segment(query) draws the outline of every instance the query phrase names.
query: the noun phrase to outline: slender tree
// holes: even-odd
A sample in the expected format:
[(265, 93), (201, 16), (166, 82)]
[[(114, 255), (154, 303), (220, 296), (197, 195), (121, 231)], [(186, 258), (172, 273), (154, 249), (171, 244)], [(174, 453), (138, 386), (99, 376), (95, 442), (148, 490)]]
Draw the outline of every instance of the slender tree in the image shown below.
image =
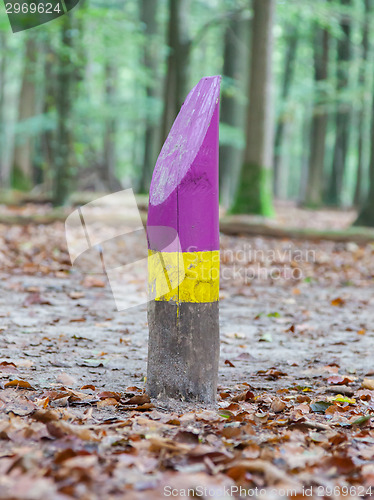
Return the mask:
[(162, 123), (162, 135), (161, 140), (163, 144), (187, 93), (191, 41), (188, 34), (188, 5), (190, 0), (168, 0), (169, 11), (168, 34), (168, 43), (169, 51), (167, 61), (167, 71), (164, 90), (164, 109)]
[[(351, 114), (351, 105), (346, 102), (338, 102), (338, 107), (335, 114), (335, 141), (332, 168), (326, 202), (330, 205), (336, 206), (340, 204), (343, 187), (343, 181), (348, 149), (349, 133)], [(340, 26), (342, 35), (338, 42), (337, 53), (337, 92), (338, 96), (347, 89), (349, 78), (349, 64), (351, 57), (351, 42), (350, 38), (351, 32), (351, 20), (346, 11), (341, 17)], [(340, 0), (341, 5), (346, 8), (351, 5), (351, 0)]]
[(251, 213), (269, 215), (273, 214), (272, 199), (272, 174), (273, 140), (272, 91), (273, 22), (274, 18), (275, 0), (254, 0), (253, 5), (254, 10), (252, 24), (251, 67), (248, 92), (249, 104), (247, 112), (246, 145), (243, 164), (238, 189), (232, 210), (233, 213)]
[(315, 99), (312, 119), (310, 141), (310, 149), (308, 169), (308, 178), (306, 187), (304, 204), (309, 207), (316, 208), (322, 205), (323, 199), (323, 176), (325, 156), (326, 139), (328, 116), (326, 109), (326, 84), (328, 76), (329, 42), (329, 35), (327, 30), (321, 27), (316, 23), (314, 27), (314, 38), (313, 43), (314, 63)]
[(365, 226), (374, 227), (374, 99), (372, 100), (371, 119), (371, 130), (370, 153), (369, 176), (369, 186), (368, 193), (366, 201), (355, 222), (354, 225), (359, 226)]
[(1, 49), (0, 54), (0, 187), (5, 188), (9, 187), (10, 178), (9, 177), (9, 172), (5, 163), (5, 127), (4, 125), (5, 121), (5, 81), (6, 77), (7, 55), (7, 39), (5, 33), (1, 31), (0, 34), (0, 45)]
[[(43, 63), (44, 69), (44, 83), (43, 108), (42, 110), (45, 116), (51, 116), (56, 108), (56, 96), (57, 92), (56, 85), (57, 73), (56, 68), (58, 60), (56, 52), (49, 40), (44, 45), (44, 59)], [(52, 193), (52, 183), (56, 143), (56, 135), (55, 130), (48, 128), (42, 132), (41, 141), (42, 160), (43, 170), (43, 178), (44, 190), (50, 194)]]
[[(225, 78), (226, 86), (222, 91), (220, 118), (221, 123), (233, 128), (243, 128), (245, 120), (245, 109), (238, 95), (240, 93), (245, 91), (245, 87), (247, 83), (248, 65), (242, 63), (248, 59), (248, 43), (249, 39), (248, 35), (250, 26), (250, 19), (243, 18), (242, 13), (236, 11), (230, 19), (225, 31), (224, 46), (224, 59), (223, 74)], [(242, 160), (242, 151), (236, 144), (222, 144), (220, 147), (220, 194), (221, 202), (225, 207), (229, 206), (235, 191), (236, 183)]]
[(108, 189), (112, 191), (118, 190), (122, 187), (116, 177), (116, 161), (117, 157), (116, 152), (116, 142), (117, 124), (115, 105), (117, 99), (118, 83), (118, 73), (115, 61), (107, 61), (105, 65), (105, 99), (107, 106), (108, 113), (104, 125), (104, 138), (103, 157), (101, 177)]
[(72, 12), (61, 17), (61, 45), (59, 53), (58, 84), (57, 100), (58, 126), (58, 134), (56, 148), (55, 173), (53, 198), (56, 205), (62, 205), (66, 200), (71, 186), (72, 170), (72, 138), (71, 123), (72, 101), (72, 84), (74, 80), (74, 67), (71, 60), (73, 43)]
[(361, 92), (362, 96), (360, 105), (360, 109), (358, 113), (358, 142), (357, 146), (358, 150), (358, 160), (354, 201), (355, 205), (360, 206), (362, 199), (363, 184), (364, 144), (365, 131), (366, 103), (366, 89), (367, 71), (369, 47), (369, 22), (371, 11), (371, 0), (364, 0), (364, 15), (363, 24), (362, 47), (362, 57), (359, 78), (359, 84), (361, 88)]
[[(283, 106), (287, 104), (295, 69), (295, 62), (299, 37), (299, 25), (294, 23), (290, 23), (285, 27), (287, 48), (286, 51), (283, 78), (281, 89), (281, 98)], [(275, 135), (274, 158), (274, 190), (275, 196), (279, 197), (281, 184), (281, 150), (285, 128), (285, 120), (282, 113), (277, 122)]]
[(144, 156), (141, 179), (139, 188), (142, 193), (148, 191), (151, 179), (153, 169), (156, 159), (159, 142), (159, 132), (157, 124), (152, 113), (152, 105), (159, 95), (157, 72), (159, 60), (158, 54), (159, 48), (155, 38), (158, 32), (157, 16), (158, 4), (158, 0), (142, 0), (141, 7), (141, 20), (145, 27), (144, 34), (145, 34), (143, 64), (146, 71), (146, 78), (147, 80), (145, 89), (147, 102), (146, 103), (146, 117), (144, 147)]
[[(36, 114), (36, 70), (37, 44), (34, 32), (26, 32), (25, 39), (25, 48), (24, 63), (19, 101), (18, 110), (18, 123), (21, 124), (32, 117)], [(33, 179), (33, 154), (34, 142), (31, 129), (27, 134), (23, 129), (22, 133), (17, 133), (14, 151), (14, 162), (12, 175), (13, 179), (13, 186), (19, 189), (27, 190), (31, 188)]]

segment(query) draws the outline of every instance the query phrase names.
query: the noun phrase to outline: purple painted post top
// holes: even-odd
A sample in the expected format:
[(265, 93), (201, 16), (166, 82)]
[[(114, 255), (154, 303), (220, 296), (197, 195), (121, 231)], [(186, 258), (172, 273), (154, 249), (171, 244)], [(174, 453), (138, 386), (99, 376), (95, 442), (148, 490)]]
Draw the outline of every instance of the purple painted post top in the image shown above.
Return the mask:
[[(219, 250), (219, 193), (218, 170), (219, 112), (220, 76), (205, 77), (190, 91), (173, 125), (157, 160), (151, 183), (147, 226), (149, 249), (167, 252), (176, 251), (186, 252)], [(157, 228), (161, 226), (170, 229), (168, 241), (165, 240), (165, 231)], [(173, 240), (177, 234), (179, 238), (180, 246)]]

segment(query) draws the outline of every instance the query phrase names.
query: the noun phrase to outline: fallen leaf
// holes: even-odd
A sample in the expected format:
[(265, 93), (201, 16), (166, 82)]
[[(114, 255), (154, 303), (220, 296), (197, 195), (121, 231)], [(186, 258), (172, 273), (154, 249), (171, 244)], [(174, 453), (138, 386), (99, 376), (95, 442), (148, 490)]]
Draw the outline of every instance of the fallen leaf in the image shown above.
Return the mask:
[(271, 410), (276, 413), (282, 412), (286, 407), (286, 406), (285, 402), (278, 398), (276, 398), (272, 401), (271, 406)]
[(342, 298), (338, 297), (336, 298), (331, 301), (331, 305), (333, 306), (342, 307), (345, 303), (345, 302)]
[(365, 389), (374, 390), (374, 379), (371, 379), (365, 378), (362, 383), (361, 386), (361, 387)]
[(109, 406), (115, 406), (119, 404), (119, 403), (116, 399), (112, 398), (108, 398), (101, 400), (98, 402), (97, 403), (97, 408), (101, 408)]
[(251, 391), (245, 391), (234, 397), (232, 399), (233, 402), (248, 401), (254, 400), (255, 396), (253, 392)]
[(31, 390), (35, 390), (31, 385), (29, 382), (21, 380), (15, 379), (4, 384), (4, 387), (14, 387), (18, 388)]
[(318, 401), (316, 402), (312, 403), (311, 402), (310, 407), (313, 412), (321, 413), (325, 413), (326, 409), (333, 405), (333, 403), (326, 401)]
[(73, 386), (77, 384), (77, 382), (75, 378), (68, 374), (64, 372), (62, 372), (58, 375), (57, 380), (57, 382), (59, 382), (63, 384), (64, 385), (72, 387)]
[(141, 394), (143, 395), (138, 395), (134, 396), (127, 400), (123, 402), (122, 403), (122, 404), (127, 405), (142, 405), (146, 403), (150, 403), (150, 397), (146, 394)]

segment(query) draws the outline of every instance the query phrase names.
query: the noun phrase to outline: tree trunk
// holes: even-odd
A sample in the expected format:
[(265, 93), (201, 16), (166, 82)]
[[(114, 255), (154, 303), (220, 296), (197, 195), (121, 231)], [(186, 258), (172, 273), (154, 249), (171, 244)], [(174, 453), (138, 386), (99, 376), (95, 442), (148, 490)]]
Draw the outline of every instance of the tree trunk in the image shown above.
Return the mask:
[(324, 86), (328, 76), (328, 64), (329, 36), (327, 30), (319, 27), (315, 25), (314, 54), (314, 70), (315, 88), (317, 95), (314, 106), (311, 128), (310, 147), (310, 152), (308, 170), (308, 178), (306, 186), (305, 199), (304, 204), (309, 207), (316, 208), (322, 205), (323, 185), (323, 174), (328, 116), (324, 108), (325, 106), (326, 90)]
[[(336, 127), (335, 143), (332, 168), (326, 202), (332, 206), (338, 206), (341, 201), (341, 197), (343, 189), (343, 182), (348, 148), (351, 105), (345, 102), (339, 102), (335, 117)], [(342, 38), (338, 41), (337, 56), (337, 94), (339, 95), (342, 91), (347, 89), (349, 78), (349, 64), (351, 57), (351, 50), (350, 33), (351, 31), (350, 20), (347, 15), (341, 22)], [(342, 6), (350, 6), (351, 0), (341, 0)]]
[(105, 98), (107, 106), (108, 116), (105, 122), (105, 126), (103, 158), (101, 177), (110, 191), (115, 191), (122, 188), (116, 177), (116, 141), (117, 121), (115, 117), (115, 108), (117, 89), (117, 80), (118, 76), (116, 63), (111, 62), (107, 62), (105, 66)]
[[(43, 103), (43, 114), (48, 115), (55, 109), (56, 103), (56, 87), (55, 83), (57, 77), (55, 68), (57, 63), (57, 58), (56, 53), (50, 43), (45, 44), (44, 69), (44, 75), (45, 83)], [(53, 173), (56, 143), (56, 133), (52, 130), (48, 129), (43, 132), (41, 139), (41, 144), (43, 163), (43, 177), (44, 191), (50, 194), (52, 191), (52, 180)]]
[[(285, 59), (285, 66), (281, 94), (282, 106), (286, 106), (293, 78), (295, 65), (295, 61), (298, 42), (298, 25), (290, 25), (287, 27), (288, 37), (288, 44)], [(284, 135), (285, 123), (283, 112), (277, 122), (275, 135), (274, 158), (274, 175), (273, 184), (275, 196), (279, 197), (280, 193), (281, 175), (281, 149)]]
[(187, 27), (187, 7), (190, 0), (168, 0), (169, 9), (168, 40), (169, 54), (167, 60), (167, 72), (164, 91), (164, 108), (162, 124), (161, 146), (164, 143), (171, 127), (182, 105), (187, 94), (188, 86), (188, 82), (190, 51), (191, 42), (188, 36)]
[(71, 158), (72, 154), (72, 139), (70, 122), (72, 103), (72, 83), (74, 79), (74, 67), (71, 60), (72, 52), (72, 38), (73, 34), (71, 13), (62, 17), (61, 34), (61, 45), (59, 55), (58, 82), (57, 108), (58, 118), (58, 135), (56, 147), (56, 167), (54, 183), (54, 204), (59, 205), (63, 204), (68, 196), (70, 187), (72, 172)]
[[(22, 123), (35, 115), (36, 109), (36, 67), (37, 48), (35, 36), (32, 32), (26, 36), (25, 41), (26, 47), (24, 59), (24, 64), (20, 94), (18, 109), (18, 123)], [(28, 191), (32, 185), (33, 171), (32, 167), (34, 142), (32, 135), (24, 132), (16, 134), (12, 177), (12, 183), (15, 188)]]
[(4, 32), (0, 32), (0, 45), (1, 49), (0, 56), (0, 188), (8, 188), (10, 183), (9, 173), (7, 166), (5, 162), (5, 149), (6, 141), (5, 134), (6, 132), (4, 124), (5, 122), (5, 80), (7, 60), (7, 41), (6, 36)]
[(363, 180), (364, 147), (365, 125), (366, 107), (365, 82), (366, 84), (367, 67), (369, 47), (369, 23), (371, 7), (370, 2), (372, 0), (364, 0), (365, 7), (362, 43), (362, 57), (359, 78), (359, 84), (362, 92), (361, 107), (358, 116), (358, 163), (354, 199), (354, 203), (356, 206), (360, 206), (362, 200)]
[(252, 23), (253, 29), (252, 33), (251, 68), (249, 86), (249, 104), (247, 112), (246, 146), (237, 195), (232, 209), (232, 213), (251, 213), (269, 215), (273, 214), (272, 199), (272, 175), (273, 141), (272, 92), (272, 64), (273, 42), (273, 23), (275, 7), (275, 0), (254, 0), (254, 13)]
[(157, 158), (157, 149), (159, 145), (159, 138), (158, 127), (151, 111), (153, 102), (158, 96), (157, 74), (159, 49), (155, 39), (158, 29), (156, 15), (157, 17), (158, 4), (158, 0), (142, 0), (141, 15), (142, 22), (145, 26), (144, 60), (143, 64), (147, 72), (146, 76), (147, 80), (146, 89), (147, 104), (144, 146), (144, 157), (142, 171), (142, 175), (139, 188), (140, 192), (147, 192), (150, 184), (154, 165)]
[(372, 100), (371, 131), (371, 141), (369, 173), (369, 189), (367, 198), (366, 203), (360, 213), (354, 224), (354, 225), (359, 226), (365, 226), (374, 227), (374, 99)]
[[(244, 91), (247, 84), (248, 66), (242, 62), (248, 60), (248, 49), (250, 21), (242, 18), (241, 14), (237, 13), (231, 19), (226, 29), (224, 45), (224, 60), (223, 73), (226, 80), (226, 91), (222, 93), (221, 106), (221, 122), (233, 128), (243, 129), (245, 124), (245, 111), (238, 95), (239, 91)], [(234, 194), (242, 160), (242, 151), (236, 144), (224, 144), (220, 146), (220, 195), (221, 203), (226, 207), (230, 205)]]

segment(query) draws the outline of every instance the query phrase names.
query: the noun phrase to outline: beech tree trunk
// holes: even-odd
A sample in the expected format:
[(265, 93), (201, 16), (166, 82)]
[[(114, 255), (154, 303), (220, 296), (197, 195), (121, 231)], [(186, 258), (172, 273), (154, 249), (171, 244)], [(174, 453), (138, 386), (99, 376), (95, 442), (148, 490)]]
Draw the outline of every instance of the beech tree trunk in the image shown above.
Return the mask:
[[(281, 98), (283, 105), (286, 105), (289, 95), (294, 73), (295, 63), (298, 41), (298, 26), (293, 25), (287, 27), (288, 37), (288, 42), (285, 61), (281, 94)], [(274, 193), (276, 197), (280, 196), (282, 178), (281, 173), (281, 150), (285, 128), (285, 120), (282, 113), (279, 119), (278, 118), (275, 135), (274, 156), (274, 180), (273, 178)]]
[(159, 135), (157, 123), (149, 110), (152, 108), (152, 102), (158, 97), (158, 84), (157, 72), (159, 56), (158, 55), (159, 50), (155, 38), (158, 31), (157, 18), (158, 0), (142, 0), (141, 15), (141, 19), (145, 26), (144, 32), (146, 37), (144, 49), (144, 63), (147, 73), (147, 82), (146, 86), (147, 106), (144, 145), (144, 156), (139, 190), (146, 193), (149, 189), (153, 170), (157, 157), (159, 142)]
[(105, 66), (105, 99), (108, 109), (108, 115), (105, 121), (105, 126), (103, 150), (103, 157), (101, 177), (108, 189), (114, 192), (122, 187), (116, 177), (116, 143), (117, 121), (115, 117), (115, 106), (117, 90), (117, 79), (118, 77), (116, 63), (112, 61), (108, 61)]
[(191, 42), (188, 35), (187, 26), (187, 7), (190, 0), (168, 0), (169, 10), (168, 35), (168, 42), (169, 52), (167, 60), (167, 72), (164, 90), (164, 108), (162, 124), (161, 145), (162, 146), (177, 115), (183, 103), (188, 91), (188, 82), (190, 51)]
[[(222, 92), (221, 107), (221, 122), (233, 128), (238, 128), (243, 129), (245, 124), (245, 110), (243, 104), (238, 96), (238, 92), (245, 91), (245, 87), (247, 83), (248, 69), (249, 64), (243, 64), (243, 61), (248, 61), (248, 48), (250, 25), (250, 20), (242, 18), (242, 14), (236, 13), (230, 20), (225, 32), (224, 51), (224, 61), (223, 74), (226, 79), (229, 88)], [(222, 204), (227, 207), (231, 203), (235, 190), (242, 160), (243, 152), (237, 145), (229, 144), (224, 144), (220, 146), (220, 199)]]
[[(37, 46), (34, 33), (30, 32), (25, 37), (25, 43), (26, 47), (25, 51), (23, 72), (18, 109), (18, 123), (22, 123), (35, 115), (36, 97), (36, 70)], [(34, 141), (32, 135), (23, 132), (16, 134), (14, 152), (12, 179), (12, 183), (15, 188), (27, 191), (32, 186), (33, 174), (33, 155)]]
[(73, 40), (72, 39), (73, 35), (71, 13), (62, 17), (61, 34), (61, 44), (59, 56), (57, 104), (58, 120), (58, 132), (56, 148), (55, 174), (54, 185), (54, 193), (53, 197), (55, 205), (60, 205), (64, 203), (69, 193), (72, 175), (72, 135), (70, 123), (72, 107), (72, 84), (74, 80), (74, 67), (70, 58), (72, 53)]
[[(44, 64), (44, 69), (45, 83), (43, 105), (43, 113), (49, 114), (56, 108), (56, 96), (57, 92), (56, 85), (57, 74), (56, 67), (58, 59), (56, 53), (51, 44), (47, 43), (45, 45)], [(48, 129), (43, 132), (41, 139), (41, 143), (43, 162), (43, 182), (45, 191), (52, 194), (53, 170), (55, 161), (56, 147), (56, 131)]]
[[(349, 132), (351, 113), (351, 104), (339, 102), (335, 117), (336, 134), (332, 168), (326, 202), (332, 206), (337, 206), (340, 204), (343, 187), (343, 181), (348, 150)], [(347, 15), (340, 22), (341, 29), (343, 33), (342, 38), (338, 40), (337, 57), (337, 91), (338, 95), (347, 88), (349, 79), (349, 64), (351, 57), (351, 49), (350, 34), (351, 30), (350, 19)], [(351, 0), (341, 0), (341, 5), (348, 6), (351, 4)]]
[(374, 227), (374, 99), (372, 100), (371, 121), (371, 139), (370, 143), (371, 145), (370, 154), (369, 177), (369, 187), (367, 199), (365, 204), (354, 224), (354, 225), (359, 226), (365, 226)]
[(6, 131), (4, 126), (5, 120), (5, 82), (7, 58), (7, 41), (6, 36), (4, 32), (0, 32), (0, 45), (1, 49), (0, 54), (0, 188), (8, 188), (10, 183), (9, 172), (7, 166), (5, 162), (5, 148), (6, 140), (5, 135)]
[(325, 156), (326, 136), (328, 119), (328, 115), (325, 109), (325, 101), (326, 91), (323, 85), (326, 81), (328, 76), (328, 68), (329, 36), (327, 31), (315, 25), (314, 52), (314, 73), (316, 97), (314, 107), (311, 127), (310, 148), (310, 152), (308, 170), (308, 178), (306, 186), (305, 199), (304, 204), (309, 207), (316, 208), (322, 205), (323, 199), (323, 177)]
[(253, 5), (254, 12), (252, 22), (251, 67), (248, 92), (249, 104), (247, 111), (246, 146), (237, 194), (232, 209), (232, 213), (251, 213), (265, 215), (273, 214), (272, 197), (272, 167), (273, 151), (272, 76), (273, 28), (275, 5), (275, 0), (254, 0)]
[[(361, 205), (363, 193), (363, 174), (364, 152), (363, 150), (364, 146), (365, 126), (366, 108), (366, 96), (364, 93), (361, 102), (361, 107), (358, 116), (358, 161), (354, 199), (354, 203), (357, 207)], [(371, 10), (371, 0), (364, 0), (365, 7), (362, 43), (362, 58), (359, 79), (359, 85), (361, 86), (362, 92), (364, 92), (367, 75), (367, 67), (369, 47), (369, 22)]]

